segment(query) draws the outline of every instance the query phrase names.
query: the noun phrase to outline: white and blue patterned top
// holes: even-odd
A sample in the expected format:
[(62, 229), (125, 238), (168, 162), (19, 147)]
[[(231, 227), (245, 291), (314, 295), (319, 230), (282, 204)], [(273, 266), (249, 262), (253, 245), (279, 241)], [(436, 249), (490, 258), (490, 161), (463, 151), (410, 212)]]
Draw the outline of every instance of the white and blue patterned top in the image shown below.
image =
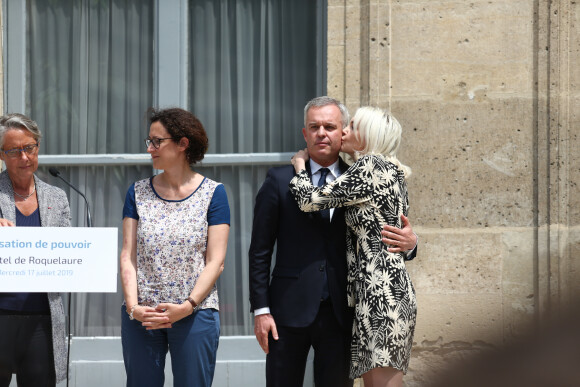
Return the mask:
[[(154, 189), (151, 177), (134, 183), (128, 190), (123, 211), (123, 217), (129, 217), (138, 220), (137, 235), (137, 283), (139, 304), (153, 307), (160, 303), (170, 303), (181, 304), (189, 296), (205, 266), (205, 257), (207, 245), (208, 226), (230, 223), (230, 214), (228, 201), (224, 186), (206, 177), (196, 190), (187, 198), (180, 200), (167, 200), (160, 197)], [(220, 309), (216, 284), (205, 299), (198, 304), (201, 309), (209, 308)]]

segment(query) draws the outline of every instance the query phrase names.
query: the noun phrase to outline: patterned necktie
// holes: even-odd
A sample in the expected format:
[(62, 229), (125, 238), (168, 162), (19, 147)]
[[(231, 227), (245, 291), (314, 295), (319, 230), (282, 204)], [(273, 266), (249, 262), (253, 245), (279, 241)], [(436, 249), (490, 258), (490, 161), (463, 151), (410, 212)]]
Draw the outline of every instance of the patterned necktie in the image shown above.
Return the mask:
[[(318, 181), (317, 186), (320, 187), (324, 186), (326, 183), (326, 178), (328, 174), (331, 171), (327, 168), (322, 168), (318, 171), (320, 172), (320, 177)], [(329, 209), (325, 209), (320, 211), (321, 216), (324, 220), (329, 221), (330, 221), (330, 211)]]

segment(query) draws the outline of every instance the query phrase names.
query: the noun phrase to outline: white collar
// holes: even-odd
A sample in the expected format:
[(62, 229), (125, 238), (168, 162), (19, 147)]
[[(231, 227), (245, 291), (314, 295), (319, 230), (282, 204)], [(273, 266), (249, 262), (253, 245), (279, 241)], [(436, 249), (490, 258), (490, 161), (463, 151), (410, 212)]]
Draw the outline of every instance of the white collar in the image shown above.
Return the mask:
[[(335, 178), (339, 176), (340, 176), (339, 162), (338, 158), (334, 163), (327, 167)], [(319, 171), (323, 167), (311, 159), (309, 159), (310, 163), (311, 171), (311, 175), (313, 175)]]

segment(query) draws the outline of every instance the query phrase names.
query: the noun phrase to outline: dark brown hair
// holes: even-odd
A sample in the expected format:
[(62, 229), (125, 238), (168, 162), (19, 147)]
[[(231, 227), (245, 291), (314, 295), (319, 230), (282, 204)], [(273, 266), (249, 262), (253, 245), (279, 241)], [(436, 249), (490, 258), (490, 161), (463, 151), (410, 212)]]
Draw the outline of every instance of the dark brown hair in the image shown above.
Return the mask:
[(175, 142), (179, 142), (180, 139), (184, 137), (189, 140), (189, 146), (186, 151), (186, 158), (190, 164), (194, 164), (202, 160), (208, 149), (208, 138), (205, 130), (202, 124), (196, 116), (186, 110), (179, 108), (158, 109), (150, 108), (148, 114), (150, 124), (160, 122)]

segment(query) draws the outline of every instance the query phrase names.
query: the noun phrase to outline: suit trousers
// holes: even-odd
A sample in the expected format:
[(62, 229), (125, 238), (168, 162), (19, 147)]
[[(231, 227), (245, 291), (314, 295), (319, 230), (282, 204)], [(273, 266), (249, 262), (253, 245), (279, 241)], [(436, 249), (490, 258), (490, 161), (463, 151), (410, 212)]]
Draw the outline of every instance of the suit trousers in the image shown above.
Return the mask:
[(279, 339), (275, 341), (270, 333), (269, 340), (269, 352), (266, 359), (266, 379), (268, 387), (302, 387), (303, 383), (307, 358), (311, 346), (314, 350), (314, 379), (316, 387), (331, 387), (352, 386), (353, 382), (349, 378), (350, 326), (347, 331), (341, 326), (335, 316), (330, 300), (322, 301), (317, 315), (313, 323), (306, 327), (295, 327), (277, 326)]

